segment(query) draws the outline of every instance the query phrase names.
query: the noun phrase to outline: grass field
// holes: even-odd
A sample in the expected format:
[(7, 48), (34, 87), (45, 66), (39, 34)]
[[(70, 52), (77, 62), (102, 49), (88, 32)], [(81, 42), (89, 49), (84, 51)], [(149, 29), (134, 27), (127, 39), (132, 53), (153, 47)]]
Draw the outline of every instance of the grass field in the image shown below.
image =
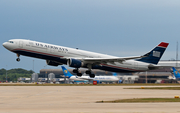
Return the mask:
[(123, 99), (119, 100), (107, 101), (98, 101), (95, 103), (147, 103), (162, 102), (180, 102), (180, 98), (136, 98), (132, 99)]
[[(176, 87), (180, 86), (180, 84), (99, 84), (95, 85), (91, 84), (47, 84), (49, 83), (42, 84), (28, 83), (0, 83), (0, 86), (140, 86), (140, 88), (129, 88), (132, 89), (141, 89), (141, 86), (178, 86)], [(144, 89), (159, 89), (157, 88), (150, 88), (144, 87)], [(164, 87), (160, 88), (160, 89), (164, 89), (162, 88)]]
[(126, 89), (148, 89), (161, 90), (180, 90), (180, 87), (142, 87), (140, 88), (123, 88)]

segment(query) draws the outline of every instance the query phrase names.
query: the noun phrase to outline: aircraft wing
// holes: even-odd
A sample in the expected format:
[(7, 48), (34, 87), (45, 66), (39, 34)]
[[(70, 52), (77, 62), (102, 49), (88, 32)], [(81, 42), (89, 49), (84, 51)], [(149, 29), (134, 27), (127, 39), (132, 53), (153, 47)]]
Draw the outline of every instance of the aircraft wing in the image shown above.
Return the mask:
[(84, 62), (93, 64), (95, 63), (99, 64), (97, 63), (109, 63), (120, 62), (121, 63), (126, 60), (135, 59), (145, 57), (143, 56), (139, 56), (137, 57), (120, 57), (106, 58), (86, 58), (78, 59), (83, 61), (84, 61)]
[[(147, 56), (136, 56), (134, 57), (120, 57), (106, 58), (73, 58), (79, 60), (80, 60), (86, 63), (93, 64), (108, 63), (120, 62), (121, 63), (126, 60), (136, 59), (145, 57)], [(69, 58), (64, 58), (67, 59), (71, 59)]]

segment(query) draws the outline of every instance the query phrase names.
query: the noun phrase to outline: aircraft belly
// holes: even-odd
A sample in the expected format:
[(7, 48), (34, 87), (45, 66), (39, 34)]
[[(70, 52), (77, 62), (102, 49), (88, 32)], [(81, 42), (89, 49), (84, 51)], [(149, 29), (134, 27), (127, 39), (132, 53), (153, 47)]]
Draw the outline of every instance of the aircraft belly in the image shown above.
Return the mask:
[[(132, 68), (132, 66), (129, 66), (129, 67), (126, 65), (114, 65), (110, 64), (112, 65), (104, 64), (103, 64), (101, 69), (104, 70), (115, 72), (136, 72), (137, 70), (137, 69)], [(138, 70), (139, 71), (140, 71), (142, 70)]]
[(60, 58), (61, 56), (56, 55), (52, 54), (42, 53), (30, 50), (19, 49), (16, 49), (12, 51), (21, 55), (32, 57), (41, 59), (45, 59), (46, 61), (46, 59), (55, 61), (60, 62), (66, 64), (67, 64), (67, 60), (62, 59)]

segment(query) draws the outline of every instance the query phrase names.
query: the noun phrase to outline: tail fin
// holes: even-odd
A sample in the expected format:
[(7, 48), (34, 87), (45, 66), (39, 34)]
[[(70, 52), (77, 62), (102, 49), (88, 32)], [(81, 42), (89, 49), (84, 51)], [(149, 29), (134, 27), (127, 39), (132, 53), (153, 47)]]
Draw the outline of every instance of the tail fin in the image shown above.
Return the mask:
[(140, 59), (136, 60), (139, 61), (146, 62), (147, 63), (158, 64), (158, 63), (166, 49), (169, 44), (170, 43), (161, 42), (161, 43), (148, 53), (142, 56), (144, 56), (144, 57)]
[(64, 74), (66, 78), (67, 76), (69, 79), (72, 75), (73, 76), (64, 66), (61, 66)]
[(113, 73), (115, 72), (111, 73), (114, 75), (112, 76), (117, 76), (117, 73)]
[(173, 73), (176, 79), (180, 78), (180, 75), (178, 71), (173, 67), (172, 66), (173, 72)]

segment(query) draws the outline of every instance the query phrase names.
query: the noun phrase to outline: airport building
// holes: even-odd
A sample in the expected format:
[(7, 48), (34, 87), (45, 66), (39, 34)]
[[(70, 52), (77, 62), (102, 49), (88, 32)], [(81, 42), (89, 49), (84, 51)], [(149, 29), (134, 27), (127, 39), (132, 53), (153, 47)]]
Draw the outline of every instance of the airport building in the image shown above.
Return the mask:
[[(166, 68), (154, 71), (143, 72), (133, 73), (117, 73), (117, 74), (120, 78), (124, 80), (123, 83), (132, 83), (134, 82), (130, 82), (135, 76), (136, 78), (135, 83), (155, 83), (157, 81), (161, 80), (165, 82), (173, 82), (169, 80), (168, 77), (172, 75), (171, 70), (171, 68), (169, 67)], [(43, 69), (39, 71), (41, 72), (40, 73), (39, 77), (44, 78), (46, 78), (49, 73), (53, 73), (55, 74), (55, 78), (64, 78), (64, 75), (62, 70), (60, 69)], [(113, 76), (113, 74), (114, 73), (105, 71), (99, 70), (93, 70), (94, 73), (95, 71), (96, 76)], [(72, 71), (74, 70), (72, 69), (68, 69), (70, 72), (71, 73), (75, 75)], [(85, 73), (86, 70), (82, 69), (83, 70), (79, 70), (83, 73)], [(137, 78), (136, 76), (138, 76), (138, 80)]]
[[(176, 67), (179, 72), (180, 70), (180, 61), (173, 61), (163, 60), (165, 61), (160, 61), (158, 65), (164, 66), (164, 68), (156, 70), (149, 71), (145, 72), (129, 73), (117, 73), (118, 76), (139, 76), (138, 81), (136, 78), (135, 83), (157, 83), (159, 81), (162, 83), (168, 82), (169, 83), (176, 82), (174, 81), (169, 79), (169, 75), (170, 77), (172, 74), (171, 66), (172, 67)], [(63, 72), (62, 72), (61, 68), (59, 69), (42, 69), (40, 70), (40, 74), (39, 76), (44, 78), (45, 76), (46, 78), (49, 73), (53, 73), (55, 74), (55, 78), (63, 78), (64, 76)], [(102, 76), (113, 75), (113, 73), (111, 72), (100, 70), (93, 69), (93, 71), (96, 75), (97, 76), (101, 75)], [(81, 73), (86, 73), (84, 72), (88, 69), (80, 69)], [(72, 69), (68, 69), (70, 72), (71, 73), (75, 75), (72, 71), (74, 70)], [(126, 77), (129, 79), (130, 81), (130, 77)]]
[(170, 60), (163, 60), (159, 62), (158, 65), (163, 66), (165, 66), (161, 69), (148, 71), (146, 72), (140, 72), (135, 74), (139, 76), (138, 84), (139, 83), (175, 83), (178, 81), (170, 79), (169, 79), (172, 75), (172, 69), (170, 68), (175, 67), (179, 72), (180, 70), (180, 61)]
[[(180, 61), (160, 61), (159, 64), (160, 65), (165, 67), (161, 69), (144, 72), (130, 73), (117, 73), (118, 77), (122, 80), (122, 83), (176, 83), (177, 81), (168, 78), (170, 78), (172, 74), (171, 66), (172, 67), (176, 67), (177, 70), (180, 71)], [(39, 74), (34, 73), (31, 78), (19, 78), (19, 81), (26, 81), (30, 80), (33, 82), (53, 82), (68, 83), (65, 81), (68, 81), (68, 78), (65, 78), (62, 70), (61, 68), (59, 69), (41, 69)], [(93, 69), (93, 73), (94, 72), (96, 76), (113, 76), (113, 72), (111, 72), (100, 70)], [(85, 75), (86, 75), (85, 72), (87, 69), (80, 69), (80, 72)], [(68, 69), (68, 70), (71, 74), (75, 75), (75, 73), (73, 73), (73, 69)]]

